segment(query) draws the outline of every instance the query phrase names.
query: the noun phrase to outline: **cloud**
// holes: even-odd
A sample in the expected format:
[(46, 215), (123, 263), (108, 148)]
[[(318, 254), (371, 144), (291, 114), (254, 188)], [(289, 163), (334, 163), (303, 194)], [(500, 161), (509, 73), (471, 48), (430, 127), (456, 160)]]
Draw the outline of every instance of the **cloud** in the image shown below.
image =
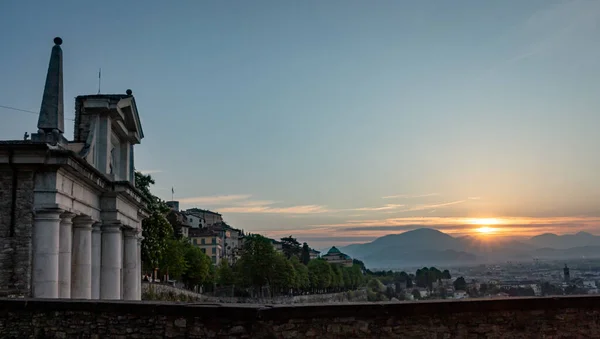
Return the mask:
[(192, 197), (186, 198), (181, 198), (177, 200), (182, 204), (189, 204), (214, 206), (215, 205), (222, 205), (225, 203), (230, 203), (236, 201), (245, 200), (250, 199), (251, 195), (236, 194), (238, 195), (207, 196)]
[(274, 214), (307, 214), (324, 213), (329, 211), (325, 206), (315, 205), (301, 205), (297, 206), (282, 207), (260, 206), (235, 206), (227, 207), (219, 209), (219, 213), (251, 213)]
[(482, 199), (482, 198), (478, 196), (473, 196), (475, 197), (469, 197), (466, 199), (471, 200), (478, 200)]
[(136, 170), (139, 172), (145, 175), (160, 173), (164, 172), (162, 171), (164, 170), (154, 169), (150, 169), (148, 170)]
[(401, 207), (403, 207), (406, 205), (396, 204), (386, 204), (386, 205), (379, 207), (367, 207), (351, 209), (349, 210), (358, 211), (381, 211), (397, 209)]
[(433, 209), (437, 209), (444, 208), (448, 206), (465, 203), (468, 200), (457, 200), (459, 201), (455, 201), (444, 203), (435, 204), (419, 205), (400, 211), (403, 212), (407, 212), (420, 211)]
[(437, 193), (428, 193), (430, 194), (412, 195), (402, 194), (398, 195), (394, 195), (386, 196), (382, 197), (382, 199), (403, 199), (418, 198), (425, 197), (438, 196), (441, 194)]

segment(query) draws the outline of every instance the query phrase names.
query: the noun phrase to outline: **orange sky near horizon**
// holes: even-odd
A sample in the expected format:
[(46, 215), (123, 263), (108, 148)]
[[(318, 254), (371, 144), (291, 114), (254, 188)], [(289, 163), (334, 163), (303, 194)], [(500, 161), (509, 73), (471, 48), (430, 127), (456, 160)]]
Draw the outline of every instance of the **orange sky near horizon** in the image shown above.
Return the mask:
[[(302, 229), (270, 230), (263, 230), (264, 234), (276, 238), (287, 236), (291, 234), (300, 239), (314, 239), (327, 238), (331, 240), (321, 242), (334, 242), (341, 245), (370, 241), (365, 239), (370, 237), (374, 239), (389, 234), (396, 234), (420, 228), (432, 228), (454, 236), (473, 235), (491, 237), (530, 237), (544, 233), (571, 234), (583, 231), (591, 233), (597, 233), (600, 222), (600, 217), (556, 217), (552, 218), (514, 217), (482, 218), (438, 217), (430, 217), (416, 218), (403, 218), (376, 219), (366, 220), (350, 220), (344, 223), (313, 225)], [(343, 241), (336, 242), (336, 238), (343, 238)], [(358, 241), (351, 241), (354, 237)]]

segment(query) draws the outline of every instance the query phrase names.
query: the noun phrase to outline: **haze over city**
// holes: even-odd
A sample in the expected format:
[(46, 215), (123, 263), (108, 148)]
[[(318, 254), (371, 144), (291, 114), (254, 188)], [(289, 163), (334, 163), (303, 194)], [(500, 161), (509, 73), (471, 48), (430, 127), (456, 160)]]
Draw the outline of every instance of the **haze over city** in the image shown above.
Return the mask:
[[(166, 200), (177, 199), (183, 208), (199, 207), (219, 211), (231, 225), (276, 238), (292, 235), (318, 248), (368, 241), (384, 235), (424, 227), (434, 228), (453, 235), (506, 236), (531, 236), (547, 232), (600, 234), (600, 135), (596, 132), (600, 122), (600, 44), (600, 1), (488, 1), (462, 0), (450, 2), (382, 2), (377, 5), (356, 1), (300, 2), (255, 1), (251, 3), (197, 2), (167, 3), (147, 0), (144, 5), (107, 1), (81, 7), (63, 2), (16, 2), (0, 4), (0, 73), (6, 81), (0, 81), (0, 105), (39, 112), (40, 88), (46, 74), (50, 35), (65, 39), (65, 118), (73, 118), (72, 98), (83, 93), (97, 93), (101, 67), (101, 93), (121, 93), (131, 87), (139, 103), (145, 133), (151, 136), (135, 149), (136, 168), (157, 180), (154, 193)], [(38, 121), (36, 115), (0, 107), (0, 135), (7, 139), (18, 139)], [(73, 122), (67, 119), (65, 134), (73, 134)], [(91, 12), (103, 20), (88, 20)]]

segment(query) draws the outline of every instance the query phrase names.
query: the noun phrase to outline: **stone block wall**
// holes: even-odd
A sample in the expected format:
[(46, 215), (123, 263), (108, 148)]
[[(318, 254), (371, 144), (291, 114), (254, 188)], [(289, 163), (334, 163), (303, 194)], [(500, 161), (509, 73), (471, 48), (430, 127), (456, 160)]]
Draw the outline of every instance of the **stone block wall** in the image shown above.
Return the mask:
[(258, 305), (194, 304), (57, 300), (0, 299), (0, 337), (5, 338), (342, 338), (574, 338), (600, 338), (600, 296), (583, 297), (528, 298), (392, 303), (330, 304), (262, 306)]
[[(34, 174), (33, 170), (22, 169), (15, 172), (9, 167), (0, 167), (0, 296), (6, 297), (29, 296), (30, 292), (32, 251), (31, 241), (32, 237), (33, 211), (34, 185)], [(16, 190), (12, 188), (16, 178)]]

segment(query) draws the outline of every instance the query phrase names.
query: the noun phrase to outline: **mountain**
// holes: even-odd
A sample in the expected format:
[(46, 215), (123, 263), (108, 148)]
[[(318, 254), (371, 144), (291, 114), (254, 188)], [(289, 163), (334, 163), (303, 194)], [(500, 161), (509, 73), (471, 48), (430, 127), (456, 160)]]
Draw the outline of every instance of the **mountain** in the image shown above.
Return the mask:
[(551, 233), (547, 233), (533, 237), (529, 240), (531, 244), (541, 248), (546, 248), (566, 249), (576, 247), (596, 246), (600, 246), (600, 236), (596, 236), (586, 232), (579, 232), (575, 234), (558, 235)]
[(420, 266), (447, 265), (460, 265), (511, 260), (529, 260), (533, 258), (550, 259), (564, 259), (584, 257), (600, 257), (600, 237), (583, 232), (571, 235), (560, 236), (553, 234), (545, 234), (520, 241), (512, 239), (494, 238), (485, 238), (470, 236), (455, 237), (434, 229), (421, 228), (402, 233), (383, 236), (369, 243), (348, 245), (340, 248), (342, 252), (363, 261), (367, 267), (378, 268), (396, 268)]

